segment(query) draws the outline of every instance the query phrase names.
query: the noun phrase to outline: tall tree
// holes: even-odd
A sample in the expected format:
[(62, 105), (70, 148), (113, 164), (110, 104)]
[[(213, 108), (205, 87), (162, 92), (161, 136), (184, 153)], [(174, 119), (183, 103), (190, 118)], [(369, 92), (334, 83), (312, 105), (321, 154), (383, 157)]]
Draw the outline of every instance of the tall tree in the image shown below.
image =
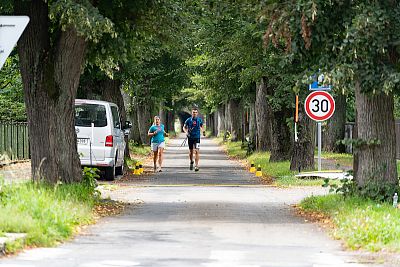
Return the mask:
[(32, 164), (32, 172), (34, 179), (43, 178), (52, 183), (56, 182), (60, 179), (65, 182), (81, 181), (81, 174), (80, 163), (76, 145), (76, 136), (74, 128), (74, 101), (84, 60), (86, 48), (89, 41), (95, 41), (104, 34), (112, 33), (112, 23), (101, 15), (89, 2), (64, 0), (50, 3), (42, 1), (24, 1), (16, 0), (14, 4), (15, 15), (29, 15), (30, 21), (18, 43), (21, 73), (24, 87), (24, 93), (27, 112)]
[[(398, 50), (400, 46), (399, 40), (400, 34), (398, 30), (400, 26), (399, 15), (400, 7), (396, 1), (319, 1), (298, 0), (290, 2), (284, 2), (272, 1), (266, 5), (266, 13), (271, 19), (266, 35), (267, 39), (277, 44), (283, 40), (287, 45), (290, 54), (305, 63), (303, 69), (316, 72), (320, 69), (327, 74), (328, 81), (338, 88), (355, 89), (357, 113), (357, 133), (358, 139), (355, 144), (357, 156), (354, 163), (355, 168), (355, 180), (359, 189), (372, 198), (377, 191), (386, 196), (390, 195), (398, 186), (398, 182), (394, 146), (395, 142), (393, 108), (393, 93), (398, 89), (400, 81), (400, 74), (397, 67), (399, 60)], [(310, 72), (305, 70), (305, 76), (310, 76)], [(376, 114), (380, 114), (379, 120)]]

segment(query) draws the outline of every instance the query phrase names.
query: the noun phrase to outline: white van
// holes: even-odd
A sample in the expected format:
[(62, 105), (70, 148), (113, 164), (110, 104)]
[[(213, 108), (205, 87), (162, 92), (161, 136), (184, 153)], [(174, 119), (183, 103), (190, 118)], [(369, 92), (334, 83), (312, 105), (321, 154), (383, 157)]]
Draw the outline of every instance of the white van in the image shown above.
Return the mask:
[(81, 165), (99, 168), (105, 170), (105, 178), (108, 180), (114, 180), (115, 176), (123, 173), (124, 162), (125, 138), (124, 140), (125, 131), (129, 131), (131, 123), (127, 121), (123, 127), (121, 124), (120, 117), (117, 105), (109, 102), (93, 100), (75, 99), (75, 128), (77, 136), (77, 140), (78, 152), (80, 157)]

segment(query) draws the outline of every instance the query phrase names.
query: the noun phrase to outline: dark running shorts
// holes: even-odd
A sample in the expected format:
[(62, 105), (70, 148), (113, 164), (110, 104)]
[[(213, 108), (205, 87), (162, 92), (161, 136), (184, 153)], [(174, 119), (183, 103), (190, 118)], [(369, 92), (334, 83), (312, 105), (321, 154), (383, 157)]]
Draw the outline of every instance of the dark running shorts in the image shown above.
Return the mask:
[(188, 145), (190, 150), (191, 150), (195, 148), (195, 149), (199, 149), (200, 147), (200, 138), (188, 138)]

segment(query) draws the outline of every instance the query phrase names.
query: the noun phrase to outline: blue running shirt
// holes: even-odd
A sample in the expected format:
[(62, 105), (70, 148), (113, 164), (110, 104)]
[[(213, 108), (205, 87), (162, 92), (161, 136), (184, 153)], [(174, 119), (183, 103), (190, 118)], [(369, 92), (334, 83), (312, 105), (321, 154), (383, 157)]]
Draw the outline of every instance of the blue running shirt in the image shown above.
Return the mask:
[(189, 117), (185, 122), (185, 127), (187, 127), (189, 135), (189, 138), (194, 138), (192, 139), (200, 138), (201, 136), (200, 129), (203, 125), (202, 119), (198, 117), (197, 118)]

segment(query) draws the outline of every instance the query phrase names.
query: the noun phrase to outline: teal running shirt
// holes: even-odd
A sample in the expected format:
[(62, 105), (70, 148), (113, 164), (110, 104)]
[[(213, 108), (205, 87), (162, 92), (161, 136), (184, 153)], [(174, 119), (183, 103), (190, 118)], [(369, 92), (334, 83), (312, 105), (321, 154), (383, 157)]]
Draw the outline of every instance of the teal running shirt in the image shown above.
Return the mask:
[(164, 126), (163, 124), (159, 125), (161, 126), (153, 125), (149, 128), (149, 132), (154, 133), (156, 131), (158, 131), (156, 135), (152, 136), (151, 141), (151, 143), (161, 143), (165, 141), (164, 136)]

